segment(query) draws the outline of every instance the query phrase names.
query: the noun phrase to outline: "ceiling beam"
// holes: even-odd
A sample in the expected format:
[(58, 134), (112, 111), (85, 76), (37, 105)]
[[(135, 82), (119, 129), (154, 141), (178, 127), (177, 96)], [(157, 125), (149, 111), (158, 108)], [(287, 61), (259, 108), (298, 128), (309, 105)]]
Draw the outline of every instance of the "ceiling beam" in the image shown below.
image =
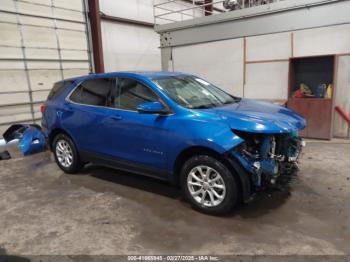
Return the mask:
[(146, 22), (147, 21), (142, 21), (131, 19), (118, 17), (105, 14), (101, 12), (100, 11), (100, 16), (102, 20), (104, 20), (114, 22), (118, 22), (122, 23), (131, 24), (148, 27), (152, 28), (154, 27), (154, 23)]

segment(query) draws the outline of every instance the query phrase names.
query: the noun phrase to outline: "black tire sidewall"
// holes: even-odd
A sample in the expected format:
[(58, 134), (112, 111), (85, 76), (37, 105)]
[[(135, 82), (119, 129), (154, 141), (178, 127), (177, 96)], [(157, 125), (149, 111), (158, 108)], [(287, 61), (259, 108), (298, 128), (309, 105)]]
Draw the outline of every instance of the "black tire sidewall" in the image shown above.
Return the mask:
[[(57, 164), (60, 168), (62, 170), (66, 173), (73, 174), (78, 172), (81, 168), (82, 167), (81, 164), (78, 152), (73, 142), (70, 137), (62, 133), (61, 133), (57, 135), (56, 135), (54, 139), (52, 144), (53, 148), (53, 153)], [(72, 151), (73, 155), (73, 163), (69, 167), (65, 167), (61, 165), (61, 164), (58, 160), (56, 153), (56, 146), (58, 141), (59, 141), (62, 140), (66, 141), (69, 145)]]
[[(199, 155), (193, 157), (186, 161), (182, 168), (180, 176), (180, 180), (182, 191), (184, 195), (194, 208), (199, 211), (207, 214), (216, 215), (221, 215), (226, 214), (233, 210), (236, 205), (238, 201), (238, 191), (237, 184), (233, 175), (229, 170), (223, 163), (211, 156), (205, 155)], [(217, 206), (213, 207), (209, 207), (202, 205), (195, 200), (192, 196), (187, 186), (187, 178), (191, 170), (195, 167), (201, 165), (205, 165), (210, 167), (216, 170), (220, 174), (224, 181), (226, 189), (226, 194), (224, 200)]]

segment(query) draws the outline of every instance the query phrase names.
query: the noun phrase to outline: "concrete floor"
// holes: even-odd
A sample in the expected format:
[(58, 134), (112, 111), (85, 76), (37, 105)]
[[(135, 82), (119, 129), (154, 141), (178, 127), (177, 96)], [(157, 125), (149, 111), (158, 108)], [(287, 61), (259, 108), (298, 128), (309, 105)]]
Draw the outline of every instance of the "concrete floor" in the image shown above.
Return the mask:
[(259, 200), (243, 206), (228, 217), (212, 217), (195, 212), (183, 201), (177, 189), (159, 181), (105, 168), (90, 166), (79, 175), (66, 175), (60, 171), (47, 152), (22, 159), (0, 161), (0, 251), (9, 254), (33, 255), (38, 254), (187, 254), (350, 254), (350, 144), (333, 144), (312, 142), (308, 145), (303, 156), (300, 175), (290, 192), (275, 192), (262, 196)]

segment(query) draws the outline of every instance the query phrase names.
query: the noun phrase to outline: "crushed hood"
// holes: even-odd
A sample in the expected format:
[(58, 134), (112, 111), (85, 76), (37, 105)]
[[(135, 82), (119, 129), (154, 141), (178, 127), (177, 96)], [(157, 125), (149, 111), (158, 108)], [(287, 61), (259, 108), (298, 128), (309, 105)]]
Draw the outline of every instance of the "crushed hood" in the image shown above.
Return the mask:
[(221, 107), (207, 109), (208, 113), (214, 113), (220, 116), (232, 129), (249, 132), (264, 133), (284, 133), (296, 131), (302, 129), (306, 126), (306, 122), (304, 118), (295, 112), (285, 107), (266, 102), (249, 99), (241, 99), (239, 102)]

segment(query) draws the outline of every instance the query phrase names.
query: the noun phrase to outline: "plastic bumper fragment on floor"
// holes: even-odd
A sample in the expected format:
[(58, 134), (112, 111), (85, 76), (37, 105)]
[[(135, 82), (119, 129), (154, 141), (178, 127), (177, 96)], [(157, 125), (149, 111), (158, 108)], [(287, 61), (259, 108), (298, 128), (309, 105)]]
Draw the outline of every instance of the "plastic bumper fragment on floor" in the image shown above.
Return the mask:
[(44, 134), (41, 130), (40, 126), (36, 125), (14, 124), (7, 129), (3, 135), (3, 139), (0, 139), (0, 160), (2, 159), (15, 158), (25, 156), (43, 151), (45, 150), (46, 146), (46, 142)]

